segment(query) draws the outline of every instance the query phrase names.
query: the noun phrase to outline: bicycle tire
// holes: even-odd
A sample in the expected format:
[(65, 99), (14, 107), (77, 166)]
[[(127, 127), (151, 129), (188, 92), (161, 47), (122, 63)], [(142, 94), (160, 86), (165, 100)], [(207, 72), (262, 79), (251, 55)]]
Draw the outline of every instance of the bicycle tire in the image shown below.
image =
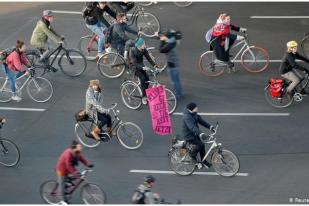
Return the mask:
[(174, 93), (174, 91), (173, 93), (170, 89), (166, 88), (165, 87), (165, 91), (168, 105), (168, 113), (171, 114), (176, 110), (177, 106), (177, 99)]
[[(195, 171), (196, 167), (196, 165), (192, 159), (185, 155), (189, 155), (187, 149), (173, 149), (170, 153), (169, 158), (170, 156), (169, 160), (170, 168), (177, 174), (182, 176), (186, 176), (190, 175)], [(183, 160), (186, 158), (188, 158), (187, 162)]]
[[(82, 201), (86, 204), (105, 204), (107, 201), (106, 195), (103, 189), (98, 186), (98, 185), (91, 183), (87, 183), (82, 186), (80, 194)], [(93, 194), (94, 188), (96, 188), (97, 189), (94, 189), (98, 191), (96, 192), (101, 194)], [(101, 196), (100, 200), (99, 198), (98, 200), (98, 196)], [(93, 200), (95, 201), (92, 201)]]
[(222, 75), (227, 65), (219, 61), (220, 62), (216, 63), (217, 59), (215, 53), (212, 51), (207, 51), (202, 54), (199, 59), (198, 64), (200, 71), (207, 76), (216, 77)]
[[(138, 15), (136, 19), (136, 24), (137, 28), (140, 28), (143, 35), (147, 37), (152, 37), (156, 36), (156, 33), (160, 31), (160, 23), (158, 19), (154, 14), (148, 13), (144, 13), (144, 15), (142, 16)], [(146, 19), (147, 18), (149, 19)]]
[[(58, 183), (54, 180), (48, 180), (44, 182), (43, 182), (40, 187), (40, 193), (41, 197), (44, 201), (45, 203), (52, 204), (59, 204), (61, 201), (61, 196), (58, 191), (57, 186), (58, 188)], [(51, 194), (54, 193), (56, 194)], [(52, 197), (49, 197), (50, 196)]]
[[(167, 65), (167, 61), (166, 54), (162, 53), (157, 49), (153, 47), (151, 48), (147, 48), (149, 52), (149, 54), (153, 57), (154, 61), (158, 66), (157, 70), (161, 73), (162, 72), (166, 69)], [(152, 66), (146, 59), (144, 62), (145, 66), (151, 68)]]
[[(235, 176), (239, 170), (240, 166), (239, 161), (236, 155), (230, 151), (225, 149), (222, 149), (218, 150), (213, 153), (211, 161), (212, 161), (212, 165), (214, 169), (220, 176), (229, 177)], [(230, 160), (227, 158), (229, 157), (234, 163), (233, 168), (228, 170), (224, 170), (220, 167), (222, 166), (226, 166), (226, 168), (230, 168), (232, 166), (225, 163)]]
[[(94, 123), (90, 121), (83, 121), (75, 124), (75, 134), (79, 142), (84, 146), (90, 148), (94, 148), (98, 146), (101, 142), (94, 139), (92, 139), (86, 136), (86, 132), (87, 134), (89, 133), (93, 130), (94, 126)], [(84, 125), (79, 125), (82, 124)]]
[[(53, 93), (53, 87), (49, 80), (46, 79), (42, 77), (34, 77), (28, 82), (27, 87), (27, 91), (30, 98), (35, 101), (41, 103), (47, 102), (52, 97)], [(41, 96), (43, 97), (38, 97), (39, 92), (40, 94), (44, 94), (44, 93), (46, 94)]]
[(181, 2), (174, 2), (175, 5), (179, 7), (183, 7), (182, 8), (190, 6), (192, 3), (192, 1), (187, 1), (189, 2), (183, 1)]
[(288, 107), (293, 103), (294, 99), (293, 97), (286, 95), (283, 96), (283, 98), (275, 98), (271, 96), (269, 88), (269, 84), (265, 87), (264, 91), (265, 97), (267, 102), (272, 106), (276, 108), (284, 108)]
[(302, 39), (301, 44), (302, 51), (304, 56), (309, 57), (309, 35), (306, 36)]
[[(143, 142), (143, 133), (140, 127), (134, 123), (130, 122), (123, 122), (117, 129), (117, 138), (121, 145), (127, 149), (131, 150), (140, 148)], [(134, 128), (135, 132), (129, 131), (129, 126), (130, 124), (131, 128)], [(121, 134), (122, 131), (124, 135)], [(127, 143), (131, 142), (130, 143), (130, 144)], [(137, 133), (139, 134), (134, 134)], [(132, 146), (131, 144), (132, 142)]]
[(88, 35), (86, 36), (81, 37), (78, 44), (78, 48), (80, 52), (84, 55), (87, 60), (91, 61), (95, 61), (97, 56), (98, 50), (98, 45), (96, 40), (88, 51), (87, 47), (89, 43), (92, 38), (92, 35)]
[(115, 52), (108, 52), (99, 58), (99, 59), (97, 63), (98, 69), (102, 75), (108, 78), (110, 78), (112, 79), (120, 77), (124, 72), (126, 67), (126, 64), (124, 58), (119, 54)]
[(12, 94), (11, 90), (10, 85), (6, 77), (0, 77), (0, 102), (4, 102), (3, 103), (11, 101), (12, 95)]
[(150, 1), (151, 2), (138, 2), (138, 4), (144, 7), (146, 7), (151, 5), (154, 4)]
[(34, 73), (36, 77), (42, 77), (46, 74), (47, 70), (46, 72), (46, 67), (42, 65), (36, 65), (32, 68), (34, 69)]
[(66, 49), (66, 51), (61, 55), (58, 63), (60, 68), (62, 72), (68, 76), (72, 77), (76, 77), (79, 76), (86, 70), (87, 66), (87, 61), (85, 57), (79, 50), (71, 49)]
[[(7, 167), (13, 167), (17, 165), (19, 163), (20, 159), (20, 151), (18, 147), (13, 141), (6, 139), (2, 139), (4, 138), (0, 139), (0, 164), (1, 164)], [(8, 158), (9, 153), (12, 154), (13, 152), (13, 157), (8, 161), (4, 160)]]
[[(142, 92), (139, 86), (135, 82), (131, 81), (126, 81), (121, 87), (121, 97), (122, 101), (125, 105), (127, 108), (135, 110), (141, 107), (142, 103)], [(130, 103), (134, 101), (134, 104)]]
[[(270, 60), (269, 54), (268, 53), (264, 48), (255, 46), (251, 46), (244, 50), (244, 51), (242, 54), (241, 59), (241, 63), (244, 68), (248, 71), (252, 73), (259, 73), (263, 71), (268, 67)], [(252, 62), (256, 65), (258, 65), (260, 62), (262, 66), (257, 66), (257, 68), (255, 68), (255, 66), (247, 62)], [(254, 58), (253, 56), (254, 54)]]

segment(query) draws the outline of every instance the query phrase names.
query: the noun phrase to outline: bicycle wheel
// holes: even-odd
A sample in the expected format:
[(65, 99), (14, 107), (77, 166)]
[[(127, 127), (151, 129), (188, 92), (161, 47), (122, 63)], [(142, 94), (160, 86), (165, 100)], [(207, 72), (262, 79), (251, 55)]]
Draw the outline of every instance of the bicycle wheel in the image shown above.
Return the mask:
[(168, 105), (168, 110), (169, 114), (171, 114), (176, 110), (177, 104), (177, 100), (175, 95), (170, 89), (166, 88), (165, 87), (165, 91)]
[(140, 127), (137, 125), (131, 122), (125, 122), (118, 127), (117, 132), (117, 137), (122, 146), (123, 146), (128, 149), (137, 149), (142, 145), (143, 141), (143, 133)]
[(105, 204), (107, 200), (105, 192), (97, 185), (92, 183), (88, 183), (82, 186), (80, 195), (82, 200), (85, 204)]
[(81, 75), (85, 70), (87, 66), (87, 62), (85, 57), (80, 51), (73, 49), (68, 49), (62, 54), (58, 62), (59, 66), (63, 73), (71, 77), (76, 77)]
[(207, 51), (200, 56), (199, 63), (198, 61), (200, 71), (204, 74), (208, 76), (218, 76), (222, 74), (223, 74), (225, 68), (227, 67), (226, 64), (218, 60), (217, 59), (215, 53), (212, 51)]
[(9, 81), (6, 77), (0, 77), (0, 102), (9, 102), (11, 100), (12, 96), (12, 94)]
[(141, 28), (143, 35), (145, 35), (147, 37), (153, 37), (157, 34), (156, 33), (160, 31), (160, 25), (159, 21), (155, 15), (150, 13), (144, 13), (143, 16), (138, 15), (136, 22), (137, 28)]
[(32, 100), (42, 103), (46, 102), (52, 97), (53, 93), (53, 89), (52, 85), (49, 80), (46, 79), (42, 77), (33, 77), (29, 82), (27, 85), (27, 90), (28, 94)]
[(309, 35), (306, 36), (302, 39), (301, 46), (303, 54), (304, 55), (307, 57), (309, 57)]
[(42, 65), (35, 65), (34, 68), (36, 78), (37, 77), (41, 77), (45, 75), (46, 71), (45, 67)]
[[(160, 53), (158, 49), (153, 48), (149, 48), (148, 50), (150, 54), (153, 58), (155, 63), (159, 66), (158, 69), (159, 72), (161, 72), (165, 70), (167, 66), (167, 61), (166, 54), (162, 53)], [(150, 63), (146, 60), (145, 59), (144, 63), (146, 67), (152, 68), (152, 64), (151, 66)]]
[(183, 1), (181, 2), (174, 2), (175, 5), (179, 7), (187, 7), (191, 5), (192, 3), (192, 1), (187, 1), (189, 2)]
[(92, 61), (96, 60), (96, 58), (98, 51), (98, 45), (97, 41), (90, 42), (92, 38), (92, 35), (86, 35), (88, 36), (81, 37), (78, 44), (79, 51), (84, 55), (87, 60)]
[(30, 50), (26, 50), (25, 54), (27, 55), (29, 61), (32, 66), (39, 65), (39, 62), (38, 62), (40, 58), (40, 55), (38, 50), (32, 49), (28, 49)]
[(285, 108), (289, 106), (293, 103), (293, 96), (289, 95), (284, 95), (284, 96), (280, 98), (276, 97), (272, 97), (270, 93), (269, 86), (268, 84), (264, 90), (266, 101), (272, 106), (276, 108)]
[(48, 181), (43, 182), (40, 187), (40, 193), (41, 197), (46, 203), (51, 204), (59, 204), (61, 200), (61, 196), (58, 190), (58, 183), (54, 180), (46, 180)]
[(190, 156), (187, 149), (173, 149), (173, 150), (170, 154), (170, 161), (169, 161), (171, 169), (177, 174), (184, 176), (190, 175), (194, 172), (196, 165), (195, 163)]
[(80, 143), (86, 147), (91, 148), (97, 147), (100, 143), (100, 141), (98, 141), (92, 138), (85, 136), (91, 133), (96, 125), (93, 122), (89, 121), (83, 121), (75, 124), (75, 132), (76, 136)]
[(150, 2), (138, 2), (138, 4), (144, 7), (146, 7), (152, 5), (152, 4), (151, 0)]
[(229, 177), (234, 176), (238, 172), (240, 167), (238, 158), (237, 157), (235, 154), (228, 150), (223, 149), (214, 152), (211, 159), (214, 169), (218, 174), (222, 176)]
[(124, 58), (119, 54), (114, 52), (108, 52), (110, 53), (106, 53), (97, 61), (98, 69), (102, 75), (108, 78), (117, 78), (121, 76), (124, 73), (126, 66)]
[(255, 46), (251, 46), (245, 50), (242, 54), (241, 59), (241, 63), (244, 68), (248, 71), (254, 73), (258, 73), (263, 71), (268, 67), (270, 58), (268, 52), (264, 49), (260, 47)]
[(126, 81), (121, 87), (121, 98), (123, 102), (128, 108), (136, 110), (137, 109), (141, 106), (142, 102), (142, 92), (139, 86), (135, 82), (131, 81)]
[(0, 139), (0, 164), (1, 164), (8, 167), (12, 167), (17, 165), (20, 159), (20, 152), (16, 144), (10, 140), (6, 139)]

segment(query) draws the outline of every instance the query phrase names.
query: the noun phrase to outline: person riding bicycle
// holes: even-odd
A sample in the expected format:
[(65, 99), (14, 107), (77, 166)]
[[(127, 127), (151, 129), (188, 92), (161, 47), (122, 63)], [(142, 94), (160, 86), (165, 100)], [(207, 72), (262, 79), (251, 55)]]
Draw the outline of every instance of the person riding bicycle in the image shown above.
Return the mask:
[(60, 195), (61, 201), (63, 201), (68, 204), (68, 201), (65, 194), (64, 195), (65, 181), (68, 176), (78, 177), (76, 178), (80, 177), (80, 173), (77, 171), (76, 166), (78, 166), (78, 162), (82, 162), (86, 167), (91, 168), (93, 167), (93, 164), (89, 164), (89, 162), (81, 155), (82, 145), (77, 142), (77, 141), (73, 140), (71, 146), (62, 153), (59, 158), (56, 165), (56, 172), (58, 179), (58, 183), (60, 191)]
[(86, 10), (84, 16), (86, 24), (86, 27), (89, 29), (99, 37), (98, 44), (98, 51), (97, 58), (99, 58), (104, 54), (105, 48), (104, 43), (105, 45), (105, 30), (110, 27), (110, 25), (108, 21), (103, 16), (104, 12), (108, 13), (109, 15), (115, 19), (116, 19), (116, 14), (107, 4), (107, 2), (88, 2), (86, 3), (87, 5)]
[(136, 42), (134, 46), (130, 49), (129, 53), (129, 57), (132, 68), (135, 70), (135, 75), (138, 77), (141, 84), (142, 96), (142, 102), (143, 104), (147, 104), (146, 91), (149, 85), (149, 77), (145, 69), (147, 69), (144, 64), (144, 58), (142, 57), (146, 57), (147, 61), (154, 67), (158, 67), (150, 55), (146, 47), (144, 39), (140, 37)]
[(125, 13), (125, 14), (133, 8), (134, 8), (135, 4), (134, 2), (121, 1), (119, 2), (111, 2), (109, 3), (111, 6), (112, 7), (115, 9), (117, 13)]
[(97, 122), (97, 126), (91, 132), (91, 134), (86, 134), (91, 138), (93, 138), (99, 141), (100, 140), (104, 140), (106, 139), (101, 138), (99, 134), (100, 134), (102, 129), (106, 124), (107, 126), (107, 132), (111, 134), (111, 116), (108, 114), (110, 110), (103, 107), (103, 99), (102, 88), (99, 82), (99, 80), (90, 80), (90, 83), (88, 89), (86, 93), (86, 111), (87, 115), (91, 118), (96, 122)]
[(208, 167), (212, 166), (211, 165), (210, 163), (205, 160), (206, 161), (200, 163), (197, 159), (198, 152), (200, 156), (200, 160), (202, 161), (206, 153), (205, 152), (205, 148), (203, 143), (200, 138), (205, 134), (199, 129), (199, 124), (212, 131), (214, 131), (214, 127), (204, 120), (202, 118), (198, 113), (198, 109), (197, 105), (193, 102), (190, 102), (186, 107), (183, 112), (184, 113), (183, 120), (182, 131), (184, 138), (189, 145), (189, 150), (191, 158), (195, 160), (198, 164), (199, 169), (200, 168), (202, 167), (202, 163)]
[[(47, 60), (48, 55), (52, 52), (53, 46), (48, 40), (52, 40), (55, 44), (63, 44), (63, 40), (65, 39), (58, 34), (51, 28), (51, 24), (54, 20), (54, 16), (52, 11), (50, 10), (44, 10), (43, 13), (42, 19), (37, 22), (36, 26), (33, 31), (30, 42), (31, 46), (40, 50), (42, 54), (40, 58), (40, 62), (44, 64), (48, 64), (48, 58)], [(58, 71), (57, 70), (56, 68), (52, 68), (53, 73), (54, 72)]]
[(153, 176), (149, 175), (144, 178), (144, 183), (138, 186), (138, 187), (135, 191), (132, 197), (132, 203), (135, 204), (159, 204), (159, 200), (160, 198), (158, 193), (153, 193), (151, 189), (154, 187), (155, 179)]
[(230, 57), (229, 52), (232, 45), (234, 44), (235, 40), (243, 40), (244, 38), (245, 37), (239, 35), (231, 34), (231, 30), (233, 30), (239, 32), (246, 32), (247, 30), (246, 28), (242, 28), (231, 24), (231, 19), (229, 15), (224, 13), (220, 15), (214, 27), (213, 28), (211, 39), (210, 49), (213, 50), (218, 60), (225, 62), (228, 66), (230, 70), (231, 71), (235, 71), (234, 64), (230, 61)]
[[(309, 59), (301, 55), (297, 52), (297, 47), (298, 45), (296, 41), (290, 41), (288, 42), (287, 43), (287, 52), (285, 53), (280, 66), (279, 72), (282, 77), (290, 81), (292, 81), (291, 82), (288, 87), (287, 86), (286, 92), (292, 95), (293, 90), (295, 89), (300, 82), (302, 78), (300, 74), (295, 70), (297, 70), (303, 71), (309, 74), (309, 69), (306, 68), (299, 64), (294, 60), (298, 59), (304, 61), (309, 64)], [(304, 94), (305, 94), (305, 91), (299, 91)]]
[(3, 69), (8, 78), (10, 82), (11, 90), (13, 94), (11, 99), (18, 102), (22, 100), (23, 99), (17, 95), (16, 90), (16, 79), (28, 72), (25, 70), (30, 67), (32, 67), (31, 66), (26, 54), (24, 53), (26, 50), (26, 46), (23, 41), (17, 40), (16, 47), (16, 49), (9, 54), (6, 58), (4, 63), (3, 64)]

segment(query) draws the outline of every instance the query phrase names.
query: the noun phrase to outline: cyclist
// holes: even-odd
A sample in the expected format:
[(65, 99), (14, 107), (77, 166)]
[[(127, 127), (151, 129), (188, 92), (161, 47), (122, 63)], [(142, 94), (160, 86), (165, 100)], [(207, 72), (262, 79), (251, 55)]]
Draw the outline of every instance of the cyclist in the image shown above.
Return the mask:
[(64, 194), (64, 186), (66, 177), (71, 176), (76, 177), (80, 177), (80, 174), (75, 167), (78, 166), (78, 162), (82, 162), (86, 167), (91, 168), (93, 167), (93, 165), (88, 163), (88, 161), (81, 155), (82, 145), (77, 142), (77, 141), (73, 140), (71, 146), (62, 153), (59, 158), (56, 165), (56, 172), (58, 179), (58, 183), (60, 191), (60, 195), (61, 201), (63, 201), (68, 204), (68, 200), (67, 200), (65, 195)]
[[(96, 34), (99, 38), (98, 43), (98, 51), (97, 58), (100, 58), (103, 54), (105, 49), (104, 45), (105, 41), (105, 35), (104, 33), (107, 28), (111, 26), (110, 25), (103, 15), (105, 11), (106, 12), (112, 17), (116, 20), (116, 14), (107, 4), (107, 2), (89, 2), (88, 4), (89, 6), (90, 7), (87, 12), (84, 16), (86, 23), (86, 27)], [(89, 4), (93, 4), (91, 5), (89, 5)]]
[(107, 113), (111, 110), (103, 108), (102, 103), (103, 105), (103, 99), (102, 88), (99, 82), (99, 80), (90, 80), (90, 83), (88, 89), (86, 93), (86, 112), (90, 118), (94, 120), (98, 123), (97, 125), (88, 137), (93, 138), (99, 141), (99, 140), (104, 140), (103, 138), (101, 139), (100, 135), (101, 131), (104, 125), (107, 125), (107, 132), (111, 134), (111, 116)]
[(28, 72), (25, 70), (31, 66), (26, 54), (24, 53), (26, 50), (26, 46), (23, 41), (17, 40), (16, 47), (16, 49), (9, 54), (6, 58), (5, 62), (3, 63), (3, 67), (6, 74), (10, 82), (11, 90), (13, 94), (11, 99), (18, 102), (22, 100), (22, 98), (17, 95), (16, 90), (16, 79)]
[[(43, 13), (42, 19), (38, 21), (34, 30), (33, 31), (30, 42), (31, 46), (32, 46), (38, 49), (43, 53), (40, 58), (40, 62), (44, 63), (42, 64), (47, 64), (48, 62), (47, 56), (52, 52), (53, 46), (50, 42), (48, 42), (49, 39), (53, 41), (56, 44), (63, 44), (63, 42), (64, 38), (60, 36), (51, 28), (51, 24), (54, 20), (54, 16), (52, 11), (50, 10), (44, 10)], [(53, 73), (54, 72), (58, 71), (57, 70), (56, 68), (52, 68)]]
[(145, 70), (148, 68), (144, 65), (143, 61), (143, 57), (145, 56), (147, 60), (152, 66), (156, 68), (158, 67), (150, 55), (146, 47), (144, 39), (140, 37), (136, 42), (134, 46), (130, 50), (129, 55), (130, 61), (134, 70), (135, 70), (135, 75), (138, 77), (141, 84), (141, 88), (143, 97), (142, 98), (142, 102), (143, 104), (147, 104), (146, 91), (149, 85), (149, 77)]
[(201, 168), (203, 164), (209, 168), (211, 165), (210, 163), (206, 161), (202, 162), (197, 161), (197, 154), (199, 153), (200, 157), (200, 160), (202, 160), (206, 154), (204, 145), (200, 138), (205, 134), (199, 129), (199, 124), (200, 124), (206, 128), (214, 132), (214, 127), (204, 120), (202, 118), (198, 113), (198, 109), (197, 105), (193, 102), (190, 102), (186, 107), (183, 112), (184, 113), (183, 120), (182, 131), (184, 138), (186, 141), (190, 146), (190, 156), (198, 163), (197, 165), (199, 169)]
[(4, 118), (0, 118), (0, 123), (4, 124), (6, 121), (6, 119)]
[(132, 199), (132, 203), (135, 204), (159, 204), (159, 194), (157, 193), (153, 193), (151, 189), (154, 187), (155, 179), (153, 176), (149, 175), (144, 178), (144, 183), (138, 186), (138, 187), (134, 193)]
[[(309, 63), (309, 59), (306, 58), (301, 55), (297, 52), (297, 47), (298, 45), (296, 41), (290, 41), (288, 42), (287, 43), (287, 52), (285, 53), (280, 66), (279, 72), (282, 77), (290, 81), (292, 81), (291, 82), (288, 87), (287, 86), (286, 92), (292, 95), (294, 95), (292, 93), (294, 89), (300, 82), (302, 78), (298, 73), (296, 70), (299, 70), (304, 71), (309, 74), (309, 69), (306, 68), (295, 62), (297, 61), (294, 60), (298, 59), (306, 62)], [(304, 94), (305, 94), (305, 91), (299, 91)]]
[(239, 32), (246, 32), (247, 30), (246, 28), (242, 28), (231, 24), (231, 19), (229, 15), (224, 13), (220, 15), (213, 29), (211, 40), (211, 50), (215, 50), (213, 51), (215, 52), (217, 59), (224, 62), (228, 65), (230, 71), (235, 71), (234, 65), (230, 60), (229, 50), (235, 41), (236, 40), (243, 40), (244, 38), (245, 37), (239, 35), (231, 34), (231, 30), (233, 30)]
[(124, 1), (120, 2), (110, 2), (111, 7), (113, 7), (116, 11), (118, 13), (126, 13), (132, 9), (135, 5), (135, 3), (133, 2), (129, 2)]

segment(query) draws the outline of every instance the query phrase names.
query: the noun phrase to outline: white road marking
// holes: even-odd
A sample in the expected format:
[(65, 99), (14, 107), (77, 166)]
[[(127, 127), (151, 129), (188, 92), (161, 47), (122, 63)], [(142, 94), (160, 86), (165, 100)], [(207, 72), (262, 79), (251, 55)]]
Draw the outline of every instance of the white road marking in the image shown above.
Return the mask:
[[(151, 174), (172, 174), (176, 175), (175, 172), (171, 171), (154, 170), (131, 170), (128, 172), (132, 173), (136, 173)], [(197, 175), (207, 175), (214, 176), (218, 176), (220, 175), (215, 172), (195, 172), (192, 174)], [(234, 176), (238, 176), (245, 177), (249, 175), (248, 173), (238, 173)]]
[[(206, 116), (204, 115), (211, 116), (290, 116), (290, 113), (198, 113), (199, 115)], [(176, 112), (174, 113), (173, 114), (173, 115), (178, 116), (180, 116), (184, 114), (182, 113)]]
[(4, 110), (17, 111), (28, 111), (39, 112), (43, 112), (47, 110), (45, 109), (30, 108), (21, 108), (7, 107), (0, 107), (0, 110)]
[(308, 19), (309, 17), (309, 16), (250, 16), (251, 19)]

